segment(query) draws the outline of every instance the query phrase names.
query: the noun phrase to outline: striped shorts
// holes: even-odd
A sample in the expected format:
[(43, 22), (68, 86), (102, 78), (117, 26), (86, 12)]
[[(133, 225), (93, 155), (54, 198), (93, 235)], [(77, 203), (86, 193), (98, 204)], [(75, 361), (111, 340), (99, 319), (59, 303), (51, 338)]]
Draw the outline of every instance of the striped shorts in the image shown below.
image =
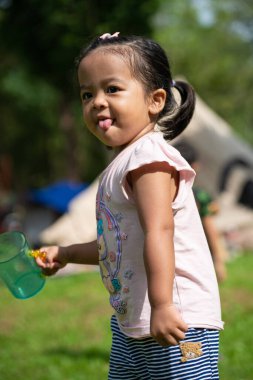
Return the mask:
[(219, 379), (218, 368), (219, 332), (216, 330), (212, 330), (200, 328), (190, 328), (186, 334), (186, 338), (181, 342), (201, 342), (202, 355), (195, 358), (188, 358), (182, 362), (182, 353), (179, 346), (172, 346), (164, 347), (160, 345), (151, 337), (140, 339), (135, 339), (127, 336), (120, 331), (117, 321), (115, 316), (112, 316), (111, 322), (112, 338), (112, 346), (110, 358), (109, 380), (119, 380), (123, 379), (128, 380), (159, 380), (163, 379), (176, 380), (215, 380)]

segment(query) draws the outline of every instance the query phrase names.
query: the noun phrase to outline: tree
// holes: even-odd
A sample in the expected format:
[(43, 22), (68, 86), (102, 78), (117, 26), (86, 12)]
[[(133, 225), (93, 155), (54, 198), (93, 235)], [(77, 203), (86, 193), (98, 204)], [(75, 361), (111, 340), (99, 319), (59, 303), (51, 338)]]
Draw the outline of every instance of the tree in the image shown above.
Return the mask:
[(253, 6), (251, 0), (191, 0), (187, 2), (183, 0), (123, 0), (119, 1), (111, 0), (105, 2), (100, 0), (43, 0), (0, 0), (0, 95), (1, 129), (0, 152), (10, 152), (14, 161), (14, 170), (18, 174), (16, 184), (22, 186), (40, 186), (60, 177), (77, 178), (90, 181), (101, 171), (105, 164), (105, 153), (97, 142), (83, 127), (78, 99), (78, 90), (75, 84), (74, 58), (78, 55), (80, 49), (91, 37), (107, 32), (117, 31), (152, 36), (160, 42), (171, 57), (174, 75), (184, 75), (208, 103), (212, 107), (231, 124), (242, 137), (253, 143), (252, 118), (253, 76), (252, 53)]
[(78, 91), (74, 84), (74, 59), (78, 54), (80, 49), (91, 37), (107, 32), (120, 31), (124, 33), (151, 35), (150, 19), (158, 5), (158, 0), (123, 0), (119, 1), (111, 0), (105, 2), (100, 0), (53, 0), (11, 0), (0, 0), (0, 13), (1, 57), (4, 57), (0, 64), (0, 93), (1, 97), (0, 110), (2, 115), (1, 130), (4, 137), (0, 144), (0, 152), (4, 150), (10, 151), (13, 157), (15, 170), (18, 174), (18, 183), (27, 186), (42, 185), (60, 176), (92, 180), (104, 167), (105, 155), (93, 137), (83, 131), (80, 112), (77, 102)]
[(253, 56), (252, 46), (253, 12), (253, 3), (249, 0), (240, 1), (230, 0), (192, 0), (188, 2), (181, 0), (172, 0), (163, 3), (154, 21), (155, 37), (165, 48), (171, 56), (174, 75), (184, 75), (193, 85), (197, 91), (207, 102), (212, 108), (228, 121), (240, 136), (253, 144), (253, 115), (252, 110), (253, 94), (251, 90), (253, 85), (253, 66), (252, 62)]

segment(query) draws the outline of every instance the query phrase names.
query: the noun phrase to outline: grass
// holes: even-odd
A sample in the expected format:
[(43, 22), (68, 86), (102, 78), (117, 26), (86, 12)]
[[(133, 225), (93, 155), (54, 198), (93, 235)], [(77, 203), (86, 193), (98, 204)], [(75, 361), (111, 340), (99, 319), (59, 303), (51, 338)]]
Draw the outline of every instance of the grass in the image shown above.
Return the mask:
[(6, 380), (59, 380), (65, 379), (86, 380), (107, 379), (110, 342), (109, 321), (110, 311), (107, 301), (107, 295), (101, 283), (97, 272), (65, 277), (49, 278), (43, 290), (35, 297), (28, 300), (17, 300), (2, 286), (0, 290), (1, 295), (0, 318), (0, 380)]
[[(0, 286), (0, 380), (60, 380), (64, 379), (83, 380), (103, 380), (107, 378), (108, 364), (110, 348), (110, 333), (109, 329), (110, 309), (108, 305), (108, 296), (101, 283), (98, 272), (92, 272), (65, 277), (49, 278), (43, 291), (33, 298), (25, 301), (15, 299), (4, 286)], [(220, 365), (220, 376), (222, 380), (253, 380), (253, 352), (252, 337), (253, 315), (253, 284), (252, 277), (253, 257), (252, 253), (234, 259), (228, 266), (229, 275), (227, 280), (221, 287), (221, 296), (223, 308), (223, 318), (226, 323), (225, 329), (221, 334)]]
[(228, 280), (220, 287), (223, 313), (223, 319), (225, 322), (225, 330), (221, 333), (220, 356), (220, 376), (222, 380), (236, 379), (237, 380), (253, 380), (253, 334), (252, 330), (253, 326), (253, 283), (252, 279), (253, 257), (253, 251), (246, 254), (233, 260), (228, 266), (229, 274)]

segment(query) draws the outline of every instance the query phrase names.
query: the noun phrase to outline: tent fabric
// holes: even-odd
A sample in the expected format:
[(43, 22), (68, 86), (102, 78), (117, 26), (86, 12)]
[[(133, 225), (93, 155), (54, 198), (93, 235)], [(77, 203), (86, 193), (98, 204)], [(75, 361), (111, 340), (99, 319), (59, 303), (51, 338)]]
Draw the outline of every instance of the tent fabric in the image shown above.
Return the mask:
[(78, 194), (84, 190), (88, 187), (88, 183), (79, 183), (71, 181), (59, 181), (42, 188), (33, 190), (30, 193), (30, 199), (33, 203), (45, 206), (55, 211), (60, 213), (64, 213), (68, 211), (68, 206), (70, 201)]
[[(210, 192), (213, 197), (217, 197), (221, 191), (220, 184), (223, 182), (225, 169), (232, 163), (234, 167), (238, 167), (235, 162), (243, 161), (253, 177), (253, 151), (251, 146), (234, 134), (228, 123), (219, 116), (198, 96), (196, 98), (196, 107), (194, 115), (189, 125), (185, 130), (175, 141), (180, 141), (181, 137), (185, 139), (197, 150), (200, 160), (202, 168), (198, 174), (196, 181), (196, 185), (203, 187)], [(231, 167), (230, 171), (233, 171)]]
[(91, 241), (96, 238), (96, 218), (95, 211), (96, 193), (98, 185), (98, 180), (96, 179), (89, 187), (74, 198), (69, 205), (69, 211), (55, 221), (56, 222), (44, 230), (40, 235), (40, 239), (43, 244), (52, 244), (67, 245), (71, 244)]

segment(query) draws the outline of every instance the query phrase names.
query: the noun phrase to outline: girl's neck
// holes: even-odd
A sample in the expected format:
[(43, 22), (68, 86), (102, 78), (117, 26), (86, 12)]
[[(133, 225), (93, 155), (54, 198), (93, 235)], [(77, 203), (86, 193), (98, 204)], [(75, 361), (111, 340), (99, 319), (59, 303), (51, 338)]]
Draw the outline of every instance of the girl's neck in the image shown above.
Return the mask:
[(158, 132), (158, 130), (157, 129), (153, 129), (146, 132), (146, 133), (133, 140), (129, 143), (123, 146), (112, 148), (111, 149), (112, 152), (110, 162), (114, 160), (117, 156), (127, 148), (131, 146), (131, 145), (135, 143), (139, 140), (143, 138), (147, 135), (151, 133)]

